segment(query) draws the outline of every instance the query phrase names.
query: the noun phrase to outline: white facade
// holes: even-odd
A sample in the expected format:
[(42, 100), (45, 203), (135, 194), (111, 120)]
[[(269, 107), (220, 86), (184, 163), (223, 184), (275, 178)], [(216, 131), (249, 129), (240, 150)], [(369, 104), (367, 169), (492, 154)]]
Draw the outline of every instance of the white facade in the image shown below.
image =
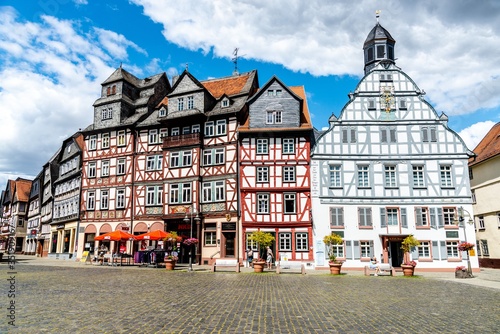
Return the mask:
[[(326, 248), (322, 240), (325, 235), (335, 232), (344, 237), (344, 245), (337, 250), (339, 258), (345, 260), (344, 267), (361, 268), (367, 265), (371, 256), (376, 256), (384, 262), (398, 268), (404, 260), (400, 242), (408, 235), (412, 234), (423, 244), (411, 252), (412, 259), (418, 261), (417, 270), (448, 269), (453, 270), (458, 266), (467, 265), (466, 254), (458, 251), (457, 244), (463, 241), (474, 242), (475, 238), (474, 226), (466, 224), (466, 232), (456, 225), (457, 213), (460, 207), (472, 214), (472, 204), (467, 165), (470, 152), (460, 137), (447, 126), (447, 117), (443, 114), (439, 116), (429, 103), (424, 100), (424, 94), (408, 76), (395, 65), (393, 59), (383, 59), (372, 67), (361, 80), (338, 118), (331, 116), (329, 129), (320, 136), (313, 151), (311, 165), (315, 263), (319, 267), (328, 265)], [(471, 257), (472, 268), (478, 268), (477, 257)], [(378, 23), (374, 29), (381, 29), (390, 36)]]

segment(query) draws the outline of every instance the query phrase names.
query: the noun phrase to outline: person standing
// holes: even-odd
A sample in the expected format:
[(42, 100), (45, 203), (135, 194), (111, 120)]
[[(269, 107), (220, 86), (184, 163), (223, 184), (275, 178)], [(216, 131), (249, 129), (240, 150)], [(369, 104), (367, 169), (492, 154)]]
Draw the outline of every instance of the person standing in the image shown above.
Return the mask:
[(246, 253), (247, 253), (247, 260), (246, 267), (251, 267), (251, 265), (253, 261), (253, 252), (251, 248), (249, 246)]
[(270, 247), (268, 245), (267, 248), (267, 259), (266, 257), (267, 268), (270, 269), (272, 268), (273, 254), (273, 253)]

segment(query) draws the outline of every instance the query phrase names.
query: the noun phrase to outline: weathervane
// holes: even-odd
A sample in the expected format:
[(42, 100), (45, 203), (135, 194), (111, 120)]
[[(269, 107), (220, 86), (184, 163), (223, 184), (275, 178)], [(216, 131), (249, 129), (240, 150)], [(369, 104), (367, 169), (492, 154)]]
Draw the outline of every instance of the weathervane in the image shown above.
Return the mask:
[(238, 59), (238, 52), (239, 48), (235, 48), (235, 50), (233, 52), (234, 58), (233, 56), (232, 60), (234, 64), (234, 69), (233, 74), (237, 75), (238, 73), (238, 69), (237, 65)]
[(379, 19), (381, 11), (382, 10), (377, 10), (375, 11), (377, 22), (378, 23), (379, 23)]

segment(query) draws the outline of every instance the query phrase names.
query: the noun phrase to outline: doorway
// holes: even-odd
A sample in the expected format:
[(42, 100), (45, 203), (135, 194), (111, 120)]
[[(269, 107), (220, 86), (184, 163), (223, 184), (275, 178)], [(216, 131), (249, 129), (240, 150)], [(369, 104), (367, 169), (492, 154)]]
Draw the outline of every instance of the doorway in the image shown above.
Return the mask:
[(389, 255), (389, 263), (390, 263), (392, 267), (400, 267), (402, 262), (403, 262), (403, 251), (401, 248), (402, 241), (391, 241), (390, 240), (388, 249)]
[(222, 257), (235, 257), (235, 245), (236, 233), (234, 232), (224, 232), (222, 233), (223, 237), (223, 242), (222, 253), (223, 251)]

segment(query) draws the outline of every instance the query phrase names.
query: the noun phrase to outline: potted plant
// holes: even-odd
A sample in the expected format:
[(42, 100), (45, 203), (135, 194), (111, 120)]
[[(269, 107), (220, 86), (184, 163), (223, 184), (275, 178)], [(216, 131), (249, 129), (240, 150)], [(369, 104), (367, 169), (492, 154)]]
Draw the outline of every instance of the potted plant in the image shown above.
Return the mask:
[(167, 249), (164, 260), (165, 264), (166, 270), (174, 270), (176, 262), (177, 262), (178, 258), (177, 242), (180, 242), (182, 239), (182, 237), (178, 236), (176, 232), (167, 232), (167, 236), (164, 239)]
[(402, 267), (404, 276), (413, 276), (414, 272), (414, 269), (417, 264), (415, 261), (410, 260), (410, 252), (412, 248), (420, 246), (420, 242), (412, 235), (409, 235), (403, 240), (401, 248), (403, 250), (404, 254), (404, 260), (401, 266)]
[(271, 246), (274, 240), (275, 240), (274, 236), (270, 233), (261, 231), (254, 231), (248, 236), (248, 240), (257, 243), (259, 250), (259, 257), (253, 261), (254, 272), (263, 272), (264, 267), (267, 262), (261, 257), (262, 252), (267, 246)]
[(327, 235), (323, 238), (323, 242), (328, 246), (328, 252), (330, 271), (331, 274), (340, 274), (341, 268), (343, 262), (337, 260), (335, 251), (336, 247), (332, 247), (334, 246), (343, 244), (343, 239), (340, 235), (333, 233), (329, 235)]

